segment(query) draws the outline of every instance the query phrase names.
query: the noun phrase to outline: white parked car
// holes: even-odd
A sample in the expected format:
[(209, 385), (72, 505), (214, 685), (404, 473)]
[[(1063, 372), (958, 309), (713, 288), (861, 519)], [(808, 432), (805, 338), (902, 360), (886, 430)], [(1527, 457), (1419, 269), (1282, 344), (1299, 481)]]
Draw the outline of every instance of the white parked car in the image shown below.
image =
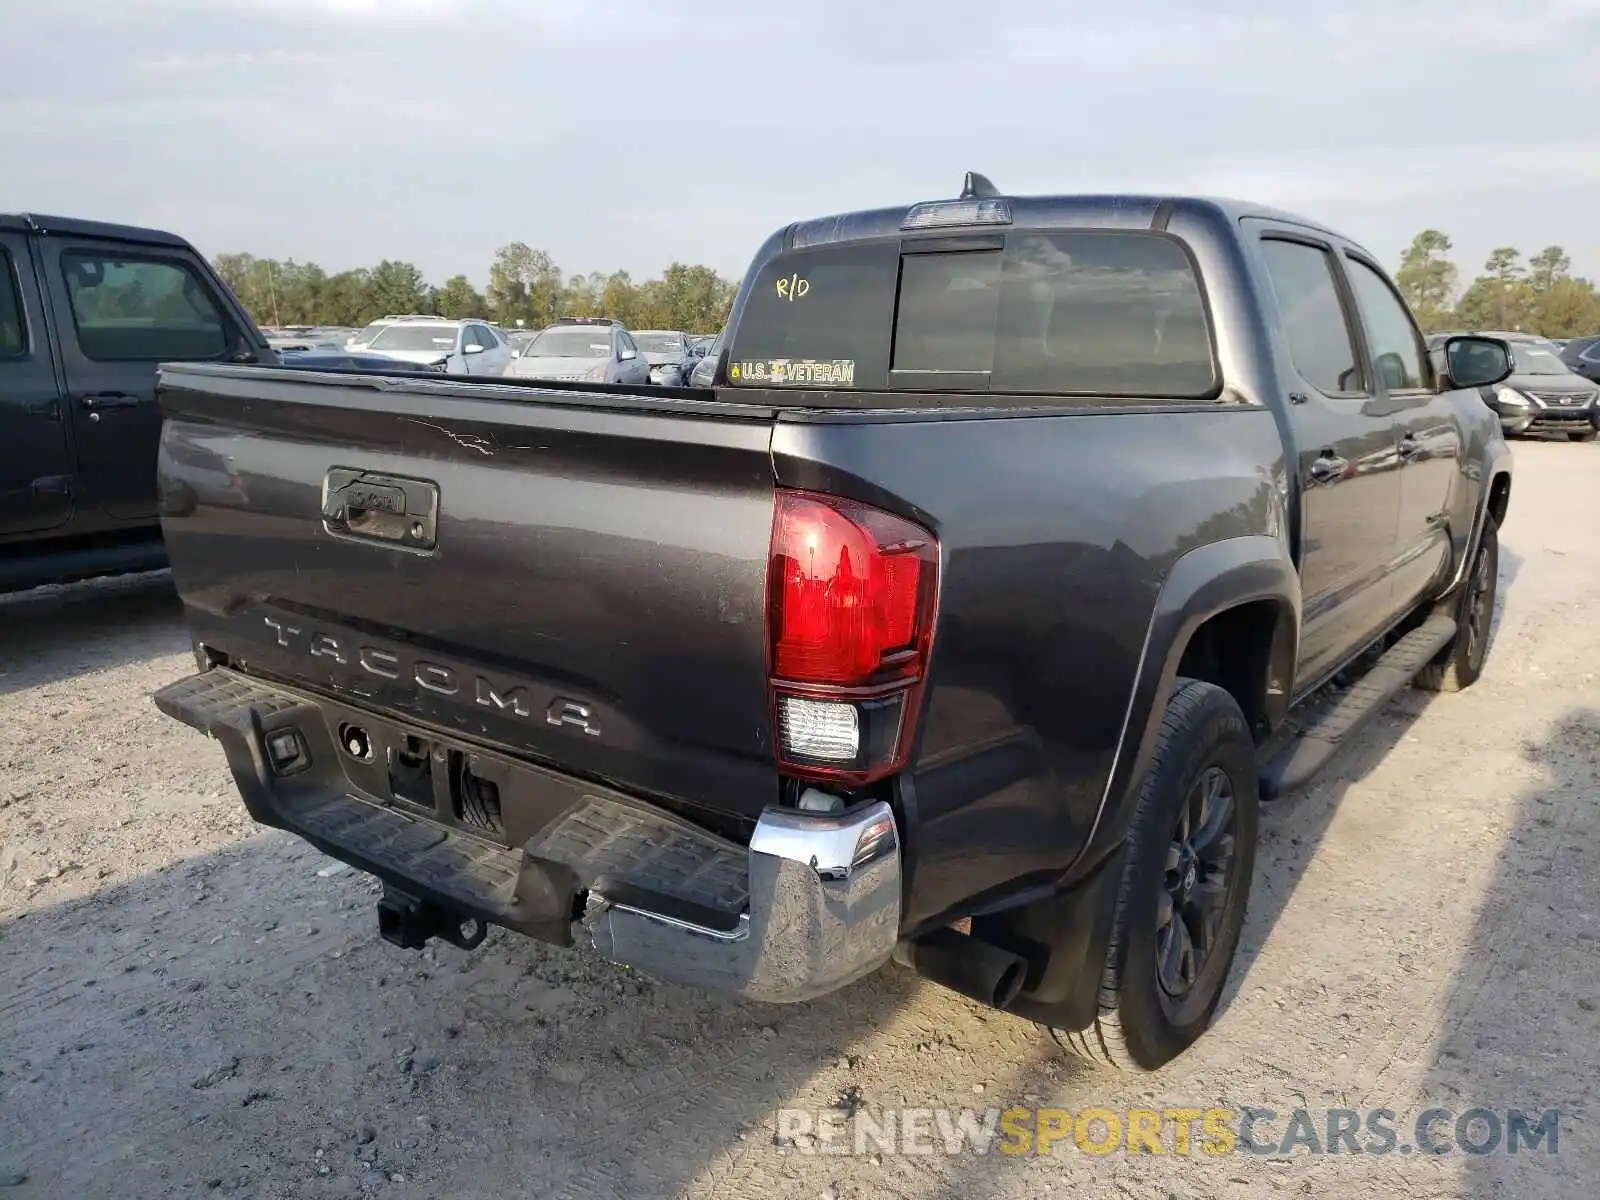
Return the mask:
[(374, 320), (363, 328), (348, 335), (345, 342), (345, 349), (351, 351), (364, 351), (381, 331), (398, 322), (414, 319), (425, 319), (437, 321), (446, 320), (440, 314), (391, 314)]
[(618, 323), (599, 318), (566, 318), (540, 332), (511, 363), (505, 374), (512, 377), (643, 385), (649, 382), (649, 363), (630, 334)]
[(382, 329), (365, 348), (364, 353), (383, 356), (456, 375), (502, 376), (513, 360), (510, 348), (497, 332), (486, 323), (479, 321), (450, 321), (420, 318), (396, 321)]

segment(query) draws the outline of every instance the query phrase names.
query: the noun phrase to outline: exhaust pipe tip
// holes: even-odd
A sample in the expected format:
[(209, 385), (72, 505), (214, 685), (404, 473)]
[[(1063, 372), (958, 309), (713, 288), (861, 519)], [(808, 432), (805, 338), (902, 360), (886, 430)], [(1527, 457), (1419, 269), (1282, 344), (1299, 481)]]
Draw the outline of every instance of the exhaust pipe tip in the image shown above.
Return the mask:
[(991, 1007), (1004, 1010), (1015, 1001), (1027, 979), (1027, 962), (1019, 955), (950, 928), (942, 928), (915, 940), (902, 943), (896, 950), (896, 959), (929, 980)]
[(1026, 962), (1018, 956), (1012, 955), (1013, 962), (1007, 965), (996, 980), (990, 1005), (998, 1009), (1006, 1009), (1016, 999), (1022, 988), (1026, 978)]

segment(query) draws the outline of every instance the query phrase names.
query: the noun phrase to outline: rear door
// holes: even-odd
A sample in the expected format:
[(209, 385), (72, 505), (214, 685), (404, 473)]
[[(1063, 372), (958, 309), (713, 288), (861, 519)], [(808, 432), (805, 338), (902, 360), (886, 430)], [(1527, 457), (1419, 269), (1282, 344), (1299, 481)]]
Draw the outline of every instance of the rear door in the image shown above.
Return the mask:
[(1289, 354), (1285, 384), (1301, 484), (1300, 535), (1304, 613), (1296, 691), (1314, 685), (1377, 634), (1389, 620), (1392, 607), (1390, 565), (1395, 556), (1400, 495), (1396, 427), (1387, 398), (1373, 388), (1359, 349), (1354, 303), (1338, 269), (1332, 244), (1300, 229), (1250, 221), (1261, 229), (1260, 249)]
[(1393, 576), (1393, 608), (1408, 608), (1443, 570), (1451, 553), (1449, 514), (1451, 494), (1460, 470), (1462, 439), (1450, 401), (1436, 392), (1434, 372), (1423, 338), (1394, 287), (1378, 266), (1349, 248), (1342, 259), (1361, 319), (1366, 345), (1366, 355), (1375, 393), (1385, 398), (1394, 418), (1400, 462), (1400, 498)]
[(156, 366), (163, 361), (226, 359), (242, 340), (214, 286), (184, 250), (175, 247), (135, 245), (71, 237), (41, 239), (43, 274), (59, 336), (71, 426), (77, 443), (79, 471), (86, 499), (117, 520), (144, 523), (156, 518), (156, 464), (162, 417), (155, 400)]
[(65, 409), (26, 235), (19, 231), (0, 231), (0, 538), (48, 530), (65, 524), (72, 514), (72, 456), (65, 423)]

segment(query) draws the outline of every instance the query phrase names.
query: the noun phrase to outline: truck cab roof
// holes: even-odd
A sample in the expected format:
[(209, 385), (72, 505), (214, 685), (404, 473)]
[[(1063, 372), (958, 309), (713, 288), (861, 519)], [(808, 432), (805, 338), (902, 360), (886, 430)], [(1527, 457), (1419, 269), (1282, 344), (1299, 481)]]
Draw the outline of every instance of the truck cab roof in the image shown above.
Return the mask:
[(162, 230), (74, 218), (35, 214), (0, 214), (0, 228), (47, 236), (68, 236), (185, 248), (190, 248), (190, 243), (176, 235)]
[[(1121, 193), (1011, 195), (1001, 192), (981, 176), (970, 174), (960, 196), (952, 200), (938, 200), (838, 214), (796, 222), (782, 231), (783, 249), (899, 236), (903, 233), (935, 231), (942, 228), (966, 233), (983, 227), (1044, 229), (1065, 227), (1164, 228), (1177, 210), (1232, 223), (1247, 216), (1296, 225), (1347, 241), (1353, 240), (1309, 218), (1255, 202), (1223, 197)], [(907, 225), (914, 211), (990, 202), (994, 211), (1003, 211), (1010, 219), (982, 219)]]

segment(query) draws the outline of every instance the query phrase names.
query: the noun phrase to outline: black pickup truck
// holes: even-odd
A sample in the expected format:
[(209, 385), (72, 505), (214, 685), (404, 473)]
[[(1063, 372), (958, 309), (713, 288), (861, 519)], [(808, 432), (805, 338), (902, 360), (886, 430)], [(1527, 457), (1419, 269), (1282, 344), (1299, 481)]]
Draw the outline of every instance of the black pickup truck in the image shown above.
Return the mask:
[(240, 362), (277, 361), (251, 319), (202, 257), (181, 237), (159, 231), (62, 217), (0, 215), (0, 591), (165, 565), (157, 509), (156, 464), (162, 421), (155, 394), (158, 363), (186, 359)]
[[(710, 389), (301, 376), (271, 368), (188, 364), (162, 369), (162, 489), (184, 496), (163, 523), (200, 670), (156, 694), (162, 711), (220, 739), (251, 814), (381, 878), (380, 932), (407, 947), (437, 936), (470, 948), (493, 923), (559, 944), (579, 942), (656, 974), (775, 1002), (811, 999), (895, 960), (981, 1001), (1044, 1023), (1088, 1058), (1144, 1070), (1173, 1058), (1209, 1024), (1237, 945), (1252, 874), (1259, 800), (1305, 782), (1369, 714), (1414, 679), (1436, 690), (1470, 685), (1484, 664), (1512, 466), (1497, 420), (1476, 394), (1510, 369), (1503, 341), (1459, 337), (1432, 363), (1413, 320), (1373, 256), (1332, 230), (1268, 208), (1190, 198), (1008, 196), (972, 175), (959, 198), (802, 221), (771, 236), (741, 282)], [(1373, 665), (1335, 704), (1290, 725), (1296, 705), (1359, 659)], [(232, 464), (234, 488), (191, 467), (211, 456)]]

